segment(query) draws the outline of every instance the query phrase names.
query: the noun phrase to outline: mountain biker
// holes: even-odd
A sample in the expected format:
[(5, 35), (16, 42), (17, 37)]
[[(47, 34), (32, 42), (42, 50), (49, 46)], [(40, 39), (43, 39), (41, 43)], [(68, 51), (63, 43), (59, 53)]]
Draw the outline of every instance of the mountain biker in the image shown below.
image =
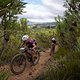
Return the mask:
[(55, 47), (57, 44), (57, 42), (55, 38), (53, 37), (51, 40), (51, 47), (50, 56), (55, 53)]
[(28, 47), (27, 48), (32, 50), (32, 54), (31, 52), (33, 58), (35, 51), (36, 46), (37, 48), (37, 44), (36, 40), (35, 40), (31, 38), (27, 35), (23, 35), (25, 36), (22, 36), (22, 40), (23, 42), (22, 46), (24, 47)]

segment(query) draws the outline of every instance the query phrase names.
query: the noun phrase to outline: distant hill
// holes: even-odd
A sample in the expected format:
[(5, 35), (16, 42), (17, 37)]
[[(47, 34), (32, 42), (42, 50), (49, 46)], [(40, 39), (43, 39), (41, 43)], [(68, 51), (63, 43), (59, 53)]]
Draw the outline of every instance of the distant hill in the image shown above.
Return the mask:
[(53, 27), (57, 26), (56, 25), (56, 22), (50, 22), (44, 23), (40, 23), (28, 22), (28, 25), (34, 27), (50, 27), (48, 26)]

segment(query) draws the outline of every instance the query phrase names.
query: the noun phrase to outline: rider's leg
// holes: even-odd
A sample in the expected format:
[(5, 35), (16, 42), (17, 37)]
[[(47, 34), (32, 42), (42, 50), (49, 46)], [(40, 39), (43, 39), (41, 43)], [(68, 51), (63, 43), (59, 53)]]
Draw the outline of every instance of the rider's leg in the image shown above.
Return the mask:
[(51, 47), (50, 55), (51, 57), (54, 53), (55, 49), (55, 45), (54, 45), (52, 46)]
[(34, 62), (34, 58), (35, 56), (36, 50), (34, 50), (36, 49), (32, 50), (32, 59)]

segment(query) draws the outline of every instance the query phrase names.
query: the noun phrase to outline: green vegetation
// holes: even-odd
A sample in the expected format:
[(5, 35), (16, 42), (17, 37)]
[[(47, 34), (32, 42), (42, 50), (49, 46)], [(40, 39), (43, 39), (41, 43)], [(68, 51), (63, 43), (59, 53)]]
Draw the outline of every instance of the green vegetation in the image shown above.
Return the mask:
[[(9, 44), (10, 42), (10, 40), (15, 39), (16, 40), (14, 37), (17, 37), (16, 34), (18, 28), (19, 30), (20, 28), (19, 24), (20, 25), (21, 24), (17, 23), (17, 16), (15, 15), (20, 14), (24, 11), (22, 11), (25, 6), (23, 5), (27, 4), (21, 1), (23, 0), (13, 0), (15, 1), (9, 0), (4, 1), (6, 0), (0, 0), (0, 13), (1, 11), (0, 15), (1, 19), (0, 24), (0, 31), (1, 37), (0, 35), (1, 40), (0, 38), (0, 45), (1, 43), (0, 48), (0, 59), (3, 60), (1, 59), (5, 60), (7, 58), (8, 59), (9, 58), (11, 53), (9, 53), (10, 51), (8, 46), (10, 46), (11, 48), (11, 44)], [(14, 45), (18, 44), (19, 43), (15, 43), (14, 41)], [(5, 58), (3, 58), (3, 55), (5, 55)], [(14, 36), (11, 35), (16, 35), (13, 37)], [(7, 52), (6, 53), (6, 54), (3, 53)], [(8, 52), (9, 54), (10, 55), (7, 54)], [(13, 45), (12, 47), (13, 48)]]
[(55, 54), (54, 59), (51, 63), (52, 64), (48, 65), (47, 70), (45, 73), (45, 80), (54, 80), (52, 79), (57, 80), (79, 80), (80, 78), (79, 74), (80, 76), (80, 52), (71, 52), (63, 48), (60, 48), (58, 52)]
[(2, 71), (4, 70), (0, 71), (0, 80), (8, 80), (9, 75), (7, 71)]
[(56, 29), (50, 29), (43, 28), (39, 29), (34, 29), (33, 32), (34, 36), (35, 34), (35, 38), (37, 41), (39, 46), (43, 48), (49, 48), (50, 47), (51, 39), (53, 36), (56, 36)]
[(80, 73), (80, 21), (79, 16), (80, 12), (79, 14), (80, 10), (79, 12), (80, 7), (79, 7), (77, 2), (80, 2), (79, 0), (66, 0), (66, 5), (64, 5), (68, 7), (68, 9), (65, 13), (65, 18), (61, 18), (59, 15), (56, 19), (57, 23), (57, 35), (59, 42), (59, 48), (58, 52), (54, 55), (53, 60), (51, 63), (50, 62), (44, 74), (44, 80), (80, 80), (80, 75), (79, 77)]
[[(16, 15), (22, 13), (22, 9), (25, 7), (25, 3), (24, 3), (20, 0), (0, 0), (0, 15), (1, 19), (0, 28), (0, 64), (3, 64), (10, 63), (11, 60), (14, 55), (18, 53), (18, 49), (21, 44), (22, 41), (21, 40), (22, 35), (27, 34), (33, 38), (37, 40), (38, 46), (40, 47), (41, 51), (50, 47), (50, 41), (52, 37), (56, 37), (58, 41), (59, 45), (59, 49), (55, 55), (54, 54), (53, 60), (48, 66), (44, 74), (44, 80), (76, 80), (80, 80), (80, 46), (80, 12), (80, 5), (79, 0), (66, 0), (65, 8), (66, 7), (68, 7), (68, 9), (65, 13), (64, 17), (63, 18), (59, 16), (56, 18), (55, 19), (57, 23), (57, 24), (56, 28), (52, 29), (40, 28), (35, 28), (35, 29), (28, 26), (27, 25), (27, 19), (23, 18), (19, 21), (16, 20), (18, 19)], [(1, 71), (0, 74), (0, 80), (7, 80), (8, 78), (7, 72), (3, 71)], [(73, 22), (75, 23), (72, 23)]]

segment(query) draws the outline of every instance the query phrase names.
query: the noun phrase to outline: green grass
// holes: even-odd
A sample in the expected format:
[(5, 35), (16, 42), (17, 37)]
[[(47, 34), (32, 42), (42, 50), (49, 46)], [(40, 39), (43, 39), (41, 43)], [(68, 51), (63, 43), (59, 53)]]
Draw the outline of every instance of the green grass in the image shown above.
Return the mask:
[[(45, 80), (80, 80), (80, 52), (76, 51), (77, 52), (71, 52), (63, 48), (60, 48), (58, 52), (54, 55), (53, 62), (49, 65), (48, 66), (45, 73)], [(65, 54), (62, 53), (63, 51), (64, 53)]]
[(9, 75), (8, 71), (2, 71), (4, 70), (0, 71), (0, 80), (8, 80), (9, 76)]

